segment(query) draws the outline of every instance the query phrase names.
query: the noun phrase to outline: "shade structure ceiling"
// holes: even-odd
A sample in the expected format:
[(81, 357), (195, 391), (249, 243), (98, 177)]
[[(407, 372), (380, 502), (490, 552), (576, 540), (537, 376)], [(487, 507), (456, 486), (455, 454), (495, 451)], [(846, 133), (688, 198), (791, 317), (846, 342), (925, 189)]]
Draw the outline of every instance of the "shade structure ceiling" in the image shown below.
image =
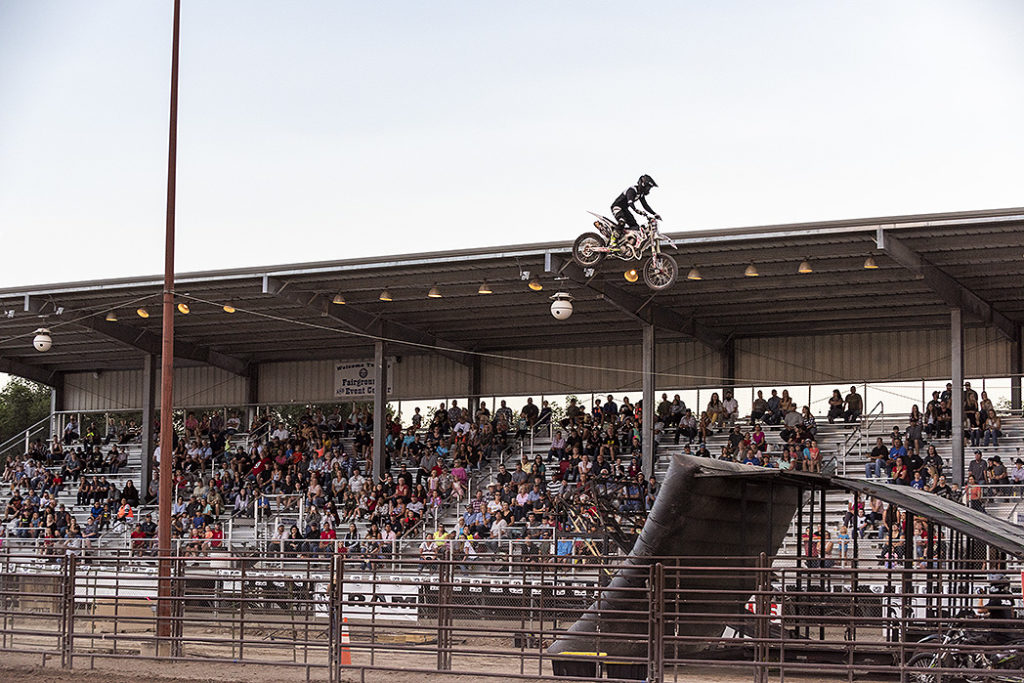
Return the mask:
[[(179, 363), (210, 363), (240, 374), (248, 364), (285, 360), (370, 357), (375, 336), (404, 341), (402, 354), (436, 350), (468, 363), (471, 353), (632, 342), (639, 338), (638, 319), (655, 320), (661, 340), (695, 337), (713, 343), (752, 337), (947, 328), (951, 305), (964, 298), (968, 324), (994, 326), (1012, 337), (1024, 319), (1024, 208), (837, 221), (670, 234), (681, 278), (670, 290), (655, 294), (624, 279), (625, 261), (605, 261), (592, 274), (569, 264), (571, 241), (178, 274), (175, 295), (189, 306), (190, 314), (176, 314), (176, 340), (184, 350)], [(145, 276), (83, 282), (47, 284), (0, 289), (0, 371), (44, 373), (138, 368), (147, 352), (159, 353), (161, 277)], [(559, 290), (574, 296), (574, 315), (562, 322), (551, 317), (549, 296)], [(31, 344), (34, 329), (48, 327), (54, 339), (52, 350), (39, 354)], [(526, 272), (542, 282), (543, 291), (531, 291), (523, 277)], [(699, 282), (685, 279), (693, 266), (703, 275)], [(814, 271), (803, 275), (796, 270), (806, 259)], [(759, 277), (743, 275), (749, 264), (755, 264)], [(392, 302), (378, 300), (383, 289), (390, 291)], [(908, 268), (906, 253), (922, 260)], [(344, 296), (344, 305), (330, 303), (338, 292)], [(870, 255), (879, 268), (863, 268)], [(493, 294), (477, 293), (485, 281)], [(104, 320), (110, 310), (117, 315), (116, 323)], [(435, 285), (442, 297), (426, 297)], [(139, 307), (147, 308), (148, 319), (136, 314)]]

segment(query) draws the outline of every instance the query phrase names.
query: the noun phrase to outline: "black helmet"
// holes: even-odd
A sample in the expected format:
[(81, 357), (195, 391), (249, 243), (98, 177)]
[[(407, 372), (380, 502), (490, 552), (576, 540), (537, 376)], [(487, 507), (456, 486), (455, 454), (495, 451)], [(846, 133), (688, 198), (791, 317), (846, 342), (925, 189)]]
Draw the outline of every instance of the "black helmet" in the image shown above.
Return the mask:
[(657, 185), (653, 178), (649, 174), (645, 174), (640, 177), (638, 181), (637, 186), (641, 189), (649, 190), (650, 188), (657, 187)]

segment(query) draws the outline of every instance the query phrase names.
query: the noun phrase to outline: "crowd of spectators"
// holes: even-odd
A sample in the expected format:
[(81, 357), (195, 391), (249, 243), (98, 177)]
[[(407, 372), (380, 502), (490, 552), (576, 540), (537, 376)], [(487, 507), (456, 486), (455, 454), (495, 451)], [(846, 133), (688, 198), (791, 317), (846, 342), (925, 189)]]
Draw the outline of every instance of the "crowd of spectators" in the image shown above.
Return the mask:
[[(455, 505), (459, 524), (431, 532), (436, 542), (454, 539), (489, 544), (510, 536), (533, 537), (547, 529), (583, 532), (599, 526), (598, 507), (623, 515), (644, 514), (652, 504), (659, 486), (641, 473), (643, 403), (610, 395), (587, 408), (574, 398), (556, 414), (546, 400), (537, 405), (532, 398), (515, 411), (503, 399), (492, 413), (484, 401), (472, 409), (454, 400), (423, 413), (418, 406), (406, 421), (389, 414), (385, 419), (385, 474), (376, 481), (371, 478), (373, 414), (366, 409), (309, 410), (288, 420), (268, 414), (256, 416), (248, 432), (263, 435), (247, 448), (231, 441), (246, 428), (237, 412), (186, 413), (176, 430), (172, 453), (172, 533), (182, 554), (205, 553), (223, 545), (228, 515), (288, 520), (270, 534), (272, 548), (287, 555), (314, 556), (334, 550), (371, 556), (392, 553), (396, 541)], [(7, 461), (2, 480), (11, 490), (3, 522), (6, 536), (40, 540), (43, 546), (77, 552), (105, 532), (124, 533), (137, 553), (151, 552), (156, 529), (151, 515), (139, 514), (139, 506), (157, 502), (158, 480), (143, 493), (117, 476), (128, 460), (124, 446), (139, 435), (134, 422), (112, 419), (102, 428), (70, 419), (62, 434), (48, 443), (35, 441), (24, 457)], [(757, 393), (745, 418), (731, 389), (713, 393), (698, 418), (680, 397), (663, 394), (654, 409), (654, 442), (671, 437), (686, 453), (761, 466), (817, 472), (823, 467), (816, 420), (808, 406), (798, 406), (787, 390)], [(895, 428), (888, 441), (879, 439), (864, 470), (866, 475), (934, 492), (980, 508), (985, 486), (1024, 483), (1024, 464), (1018, 459), (1011, 471), (994, 454), (985, 463), (978, 452), (962, 491), (947, 483), (942, 460), (929, 440), (947, 434), (951, 385), (944, 393), (936, 392), (923, 413), (914, 406), (905, 431)], [(965, 386), (965, 439), (971, 443), (998, 444), (1002, 426), (984, 391), (979, 398)], [(861, 396), (853, 386), (844, 398), (837, 388), (828, 402), (828, 421), (857, 421), (864, 411)], [(509, 446), (542, 426), (551, 437), (548, 453), (509, 459)], [(55, 500), (67, 483), (76, 483), (79, 520)], [(161, 449), (158, 444), (152, 457), (157, 472)], [(709, 451), (709, 441), (716, 435), (716, 454)]]

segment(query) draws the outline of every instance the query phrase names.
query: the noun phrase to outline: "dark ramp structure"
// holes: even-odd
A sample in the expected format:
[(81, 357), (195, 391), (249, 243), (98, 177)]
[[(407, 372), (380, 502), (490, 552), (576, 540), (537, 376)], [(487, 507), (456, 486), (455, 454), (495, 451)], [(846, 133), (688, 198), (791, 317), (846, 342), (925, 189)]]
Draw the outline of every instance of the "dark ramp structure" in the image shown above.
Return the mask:
[[(761, 552), (770, 557), (777, 554), (796, 514), (801, 534), (824, 524), (824, 497), (827, 490), (846, 491), (857, 501), (872, 495), (905, 511), (911, 526), (915, 517), (940, 530), (939, 538), (944, 540), (929, 551), (937, 559), (972, 557), (962, 549), (973, 547), (982, 551), (982, 558), (1024, 558), (1024, 528), (932, 494), (904, 486), (807, 473), (777, 470), (682, 455), (673, 458), (656, 502), (626, 560), (589, 610), (547, 651), (556, 657), (556, 672), (581, 674), (582, 659), (595, 656), (607, 662), (648, 658), (652, 622), (636, 616), (648, 611), (651, 600), (663, 600), (671, 613), (691, 615), (663, 628), (681, 637), (670, 644), (676, 657), (707, 649), (706, 639), (720, 638), (725, 627), (741, 622), (750, 596), (759, 590), (757, 572), (750, 571)], [(664, 595), (652, 592), (652, 575), (657, 562), (670, 569), (679, 557), (684, 573), (665, 571)], [(910, 568), (915, 560), (913, 544), (909, 545), (910, 556), (899, 554), (897, 562)], [(815, 558), (802, 557), (798, 548), (797, 566), (817, 567)], [(821, 500), (816, 517), (814, 506), (817, 495)], [(810, 502), (810, 514), (805, 514), (805, 502)]]
[[(588, 612), (570, 628), (571, 633), (555, 642), (549, 649), (550, 654), (602, 653), (608, 657), (647, 657), (648, 622), (618, 617), (622, 611), (643, 609), (650, 598), (646, 591), (652, 564), (685, 556), (687, 567), (708, 567), (707, 572), (687, 572), (684, 585), (676, 585), (679, 611), (707, 615), (700, 620), (678, 625), (677, 636), (720, 637), (724, 626), (743, 614), (745, 603), (757, 587), (755, 573), (742, 570), (754, 566), (753, 558), (762, 553), (773, 556), (782, 544), (798, 506), (801, 490), (826, 480), (815, 475), (787, 472), (697, 457), (681, 455), (674, 457), (654, 506), (628, 558)], [(702, 649), (696, 640), (692, 645), (678, 645), (677, 653)]]

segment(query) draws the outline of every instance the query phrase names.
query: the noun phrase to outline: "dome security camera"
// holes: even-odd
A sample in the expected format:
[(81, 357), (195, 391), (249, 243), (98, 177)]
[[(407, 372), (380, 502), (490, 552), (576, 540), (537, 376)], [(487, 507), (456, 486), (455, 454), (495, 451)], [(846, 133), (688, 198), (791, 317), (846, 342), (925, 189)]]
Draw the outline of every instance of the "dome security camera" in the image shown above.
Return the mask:
[(572, 315), (573, 311), (572, 297), (571, 294), (564, 292), (558, 292), (551, 296), (552, 302), (550, 309), (552, 316), (558, 320), (566, 320)]
[(36, 350), (40, 352), (47, 352), (52, 346), (52, 339), (49, 330), (45, 328), (40, 328), (35, 331), (35, 336), (33, 340), (33, 345)]

